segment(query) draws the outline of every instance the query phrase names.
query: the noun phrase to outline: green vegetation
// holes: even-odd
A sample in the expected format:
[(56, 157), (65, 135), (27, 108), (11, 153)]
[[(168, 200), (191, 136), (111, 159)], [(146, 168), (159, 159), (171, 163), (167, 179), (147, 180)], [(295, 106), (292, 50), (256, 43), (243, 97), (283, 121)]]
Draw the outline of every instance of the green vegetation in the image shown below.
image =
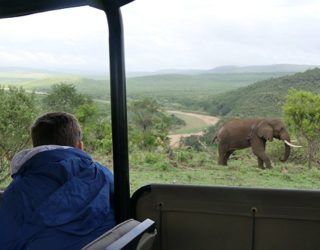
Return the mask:
[(306, 140), (308, 145), (308, 166), (311, 167), (311, 163), (317, 161), (316, 156), (319, 149), (320, 137), (320, 95), (314, 94), (311, 92), (303, 91), (299, 91), (292, 89), (289, 92), (283, 110), (284, 108), (285, 119), (292, 130), (300, 137)]
[[(127, 91), (128, 99), (140, 99), (145, 97), (149, 97), (154, 99), (163, 106), (177, 109), (196, 110), (201, 111), (203, 102), (210, 96), (228, 91), (251, 84), (257, 81), (290, 74), (290, 72), (264, 72), (211, 73), (209, 71), (205, 73), (193, 74), (173, 74), (133, 77), (127, 77)], [(86, 78), (75, 76), (54, 74), (45, 72), (22, 72), (19, 79), (19, 73), (0, 73), (0, 80), (3, 84), (20, 86), (28, 90), (40, 93), (47, 93), (50, 89), (52, 85), (64, 83), (74, 85), (78, 92), (89, 96), (94, 99), (109, 101), (110, 97), (110, 85), (109, 80), (99, 80)]]
[(173, 74), (163, 75), (146, 76), (129, 78), (128, 81), (128, 86), (129, 98), (131, 94), (135, 99), (135, 96), (148, 95), (155, 97), (162, 96), (166, 98), (176, 95), (187, 94), (194, 96), (198, 94), (204, 94), (207, 92), (220, 93), (228, 90), (247, 85), (254, 82), (264, 79), (286, 75), (289, 73), (263, 73), (235, 73), (221, 74), (207, 73), (192, 75)]
[(42, 98), (42, 102), (44, 105), (44, 112), (53, 111), (62, 111), (72, 113), (77, 117), (81, 125), (83, 132), (83, 140), (86, 146), (86, 150), (89, 152), (111, 153), (112, 149), (111, 128), (110, 120), (108, 116), (100, 111), (99, 110), (99, 106), (94, 103), (91, 98), (86, 95), (78, 93), (74, 85), (70, 84), (61, 83), (52, 85), (47, 94)]
[(97, 105), (91, 103), (87, 103), (81, 105), (77, 107), (75, 114), (81, 125), (83, 133), (83, 140), (85, 147), (86, 152), (94, 152), (104, 154), (111, 154), (112, 150), (112, 144), (111, 125), (110, 120), (107, 116), (99, 114)]
[(249, 86), (245, 87), (212, 97), (203, 103), (203, 109), (213, 115), (229, 116), (248, 117), (252, 117), (256, 116), (263, 117), (269, 116), (280, 117), (282, 116), (282, 107), (285, 101), (285, 98), (289, 89), (292, 88), (300, 90), (310, 91), (316, 93), (320, 93), (320, 69), (316, 68), (317, 69), (309, 70), (303, 73), (297, 73), (293, 75), (270, 79), (258, 82)]
[(301, 72), (305, 71), (309, 69), (315, 68), (315, 66), (313, 65), (307, 65), (301, 64), (303, 65), (297, 64), (272, 64), (270, 65), (261, 65), (241, 66), (220, 66), (215, 68), (211, 70), (211, 72), (220, 73), (245, 73), (249, 72), (254, 73), (269, 72), (286, 72), (290, 73), (295, 72)]
[[(283, 143), (279, 142), (268, 143), (267, 149), (275, 168), (268, 170), (257, 169), (257, 161), (250, 150), (241, 150), (232, 155), (227, 167), (217, 165), (217, 148), (212, 143), (213, 136), (219, 125), (210, 127), (203, 136), (193, 136), (184, 140), (186, 148), (171, 148), (167, 136), (170, 130), (181, 133), (197, 131), (206, 126), (200, 122), (181, 115), (172, 116), (165, 113), (165, 108), (185, 110), (209, 111), (213, 114), (227, 116), (281, 116), (283, 104), (290, 88), (320, 93), (320, 70), (316, 69), (293, 75), (283, 76), (290, 73), (273, 72), (269, 73), (215, 73), (184, 75), (177, 74), (137, 77), (128, 78), (127, 82), (129, 111), (128, 115), (131, 189), (135, 190), (140, 186), (151, 183), (171, 183), (257, 187), (319, 189), (320, 185), (319, 153), (314, 154), (311, 168), (308, 168), (308, 142), (299, 135), (300, 128), (290, 125), (293, 129), (291, 133), (293, 138), (297, 138), (304, 147), (299, 149), (293, 149), (288, 162), (283, 163), (278, 160), (283, 153)], [(19, 135), (16, 131), (22, 125), (29, 125), (38, 111), (31, 112), (36, 102), (43, 103), (55, 92), (56, 87), (59, 91), (66, 87), (69, 91), (64, 91), (53, 98), (58, 103), (63, 104), (64, 100), (79, 96), (90, 95), (87, 102), (73, 102), (64, 107), (59, 105), (56, 109), (74, 112), (80, 122), (84, 133), (84, 140), (87, 151), (93, 154), (95, 159), (112, 167), (112, 146), (109, 95), (109, 84), (107, 80), (95, 80), (76, 77), (58, 77), (47, 74), (46, 78), (32, 76), (17, 80), (14, 85), (24, 86), (29, 90), (35, 90), (47, 93), (38, 99), (34, 98), (29, 113), (21, 106), (21, 114), (13, 112), (15, 120), (10, 123), (1, 123), (2, 127), (14, 131), (15, 135), (0, 131), (2, 138), (10, 138), (9, 142), (17, 143), (17, 138), (27, 138), (27, 127), (22, 129), (24, 135)], [(287, 123), (300, 124), (291, 116), (291, 110), (298, 102), (287, 97), (288, 106), (285, 110)], [(6, 188), (10, 180), (3, 173), (0, 177), (0, 189)], [(307, 117), (316, 118), (319, 110), (315, 109), (315, 113), (306, 113), (308, 105), (301, 105), (301, 114), (312, 114)], [(13, 103), (20, 98), (12, 97), (8, 99), (0, 99), (0, 104)], [(9, 121), (11, 112), (3, 112), (0, 118)], [(35, 96), (19, 88), (22, 94), (31, 98)], [(41, 112), (52, 110), (53, 104), (48, 104)], [(10, 157), (0, 166), (7, 170)], [(11, 111), (20, 110), (17, 105), (6, 109)], [(3, 89), (2, 96), (11, 93)], [(21, 148), (13, 148), (10, 152), (14, 153)], [(320, 124), (319, 120), (312, 120), (316, 124)], [(222, 121), (229, 117), (222, 117)], [(13, 122), (20, 123), (15, 126)], [(23, 122), (27, 118), (31, 120)], [(24, 143), (24, 147), (30, 146)]]
[(129, 119), (132, 125), (130, 131), (130, 136), (132, 145), (136, 145), (139, 149), (146, 150), (153, 150), (160, 146), (164, 148), (168, 148), (169, 144), (168, 137), (169, 130), (171, 126), (171, 122), (170, 117), (163, 112), (161, 112), (159, 104), (155, 100), (148, 98), (133, 101), (129, 106)]
[(303, 166), (291, 165), (285, 165), (285, 167), (275, 166), (271, 171), (264, 171), (254, 167), (254, 164), (248, 165), (248, 162), (231, 162), (228, 167), (223, 168), (214, 164), (209, 168), (204, 168), (192, 169), (184, 168), (178, 169), (174, 168), (170, 168), (166, 171), (155, 170), (149, 167), (141, 168), (135, 168), (131, 169), (131, 189), (133, 191), (144, 185), (155, 183), (182, 184), (227, 186), (250, 187), (270, 188), (319, 189), (320, 174), (320, 170), (316, 169), (312, 169), (307, 172)]
[(37, 111), (37, 105), (33, 94), (28, 94), (21, 88), (10, 87), (7, 91), (3, 86), (0, 86), (0, 111), (1, 109), (0, 118), (0, 183), (7, 180), (9, 173), (9, 163), (12, 159), (15, 153), (23, 149), (29, 145), (30, 140), (29, 129)]
[(74, 85), (76, 89), (79, 93), (84, 94), (97, 99), (108, 100), (110, 95), (109, 86), (109, 82), (105, 80), (97, 80), (72, 76), (55, 76), (55, 77), (36, 79), (29, 81), (20, 82), (19, 85), (23, 87), (28, 90), (32, 90), (34, 91), (46, 93), (50, 90), (53, 85), (62, 84), (70, 84)]
[(71, 113), (74, 113), (79, 106), (87, 104), (92, 102), (91, 98), (88, 97), (82, 94), (77, 93), (77, 91), (74, 85), (61, 83), (62, 84), (56, 84), (52, 85), (50, 90), (49, 90), (47, 95), (43, 98), (43, 103), (46, 111), (63, 111)]
[[(268, 152), (274, 161), (274, 167), (269, 170), (263, 170), (257, 167), (257, 161), (250, 150), (241, 150), (236, 152), (231, 158), (227, 166), (223, 166), (217, 165), (216, 146), (210, 148), (213, 154), (202, 151), (175, 149), (169, 158), (165, 152), (157, 151), (155, 152), (137, 151), (130, 154), (130, 179), (132, 192), (142, 186), (153, 183), (184, 184), (236, 186), (245, 187), (282, 188), (307, 189), (320, 189), (320, 168), (314, 168), (309, 169), (303, 164), (297, 164), (290, 160), (284, 164), (278, 160), (282, 154), (282, 143), (274, 142), (268, 145)], [(111, 163), (100, 156), (97, 158), (110, 167)], [(297, 150), (291, 154), (294, 160)]]

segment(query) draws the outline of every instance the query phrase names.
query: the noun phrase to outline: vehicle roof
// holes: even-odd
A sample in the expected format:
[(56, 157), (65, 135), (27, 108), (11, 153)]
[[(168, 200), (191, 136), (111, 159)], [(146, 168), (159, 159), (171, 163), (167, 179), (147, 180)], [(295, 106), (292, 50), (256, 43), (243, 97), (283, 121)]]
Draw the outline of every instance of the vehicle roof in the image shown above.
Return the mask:
[(32, 14), (49, 11), (67, 8), (85, 6), (90, 6), (100, 8), (102, 3), (98, 0), (0, 0), (0, 18), (5, 18), (22, 16)]

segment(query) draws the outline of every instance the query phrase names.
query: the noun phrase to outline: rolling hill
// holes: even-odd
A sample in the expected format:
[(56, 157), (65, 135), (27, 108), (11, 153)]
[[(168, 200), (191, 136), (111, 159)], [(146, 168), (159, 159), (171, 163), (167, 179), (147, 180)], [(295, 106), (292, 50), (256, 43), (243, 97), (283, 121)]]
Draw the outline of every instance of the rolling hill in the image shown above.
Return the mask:
[(209, 72), (214, 73), (255, 73), (259, 72), (260, 73), (264, 72), (265, 73), (270, 72), (268, 73), (275, 72), (301, 72), (318, 67), (319, 66), (313, 65), (308, 65), (288, 64), (273, 64), (271, 65), (262, 65), (242, 66), (222, 66), (214, 68)]
[(266, 116), (271, 116), (280, 117), (282, 114), (282, 107), (289, 88), (293, 88), (299, 90), (303, 90), (320, 93), (320, 68), (316, 68), (304, 72), (272, 79), (260, 81), (248, 86), (241, 88), (215, 96), (203, 103), (204, 109), (212, 115), (241, 117)]
[(137, 96), (152, 96), (156, 98), (170, 98), (179, 96), (183, 96), (185, 98), (192, 95), (193, 96), (205, 95), (225, 92), (237, 88), (248, 85), (260, 80), (280, 76), (286, 75), (286, 73), (280, 72), (275, 73), (236, 73), (220, 74), (206, 73), (193, 75), (171, 74), (147, 76), (127, 78), (128, 97), (134, 98)]
[[(163, 103), (184, 102), (189, 100), (200, 99), (210, 95), (224, 92), (251, 84), (257, 81), (289, 74), (291, 73), (282, 72), (250, 73), (221, 73), (217, 74), (213, 73), (189, 74), (162, 74), (149, 76), (127, 77), (127, 94), (129, 99), (134, 99), (147, 96), (152, 97)], [(0, 72), (0, 84), (21, 86), (29, 90), (47, 92), (53, 84), (66, 83), (75, 85), (79, 92), (90, 95), (94, 98), (109, 100), (110, 92), (109, 80), (105, 79), (100, 80), (71, 75), (54, 74), (45, 72), (29, 71)]]
[[(268, 66), (226, 67), (219, 67), (212, 70), (203, 70), (199, 71), (193, 70), (187, 71), (171, 70), (154, 72), (154, 75), (144, 75), (127, 77), (127, 95), (129, 100), (146, 97), (151, 97), (155, 99), (164, 106), (172, 108), (179, 108), (187, 110), (201, 110), (202, 104), (208, 97), (253, 84), (258, 81), (293, 74), (297, 71), (311, 67), (307, 65), (266, 65)], [(110, 96), (110, 88), (108, 79), (94, 78), (43, 70), (16, 68), (0, 68), (0, 84), (21, 86), (28, 90), (32, 90), (40, 92), (48, 92), (53, 84), (66, 83), (75, 85), (78, 91), (88, 95), (95, 99), (109, 100)]]
[(18, 83), (17, 85), (22, 87), (28, 90), (32, 90), (40, 92), (48, 92), (52, 85), (61, 83), (72, 84), (75, 86), (80, 93), (86, 94), (94, 98), (106, 100), (109, 99), (109, 82), (106, 80), (97, 80), (75, 76), (56, 76), (47, 78), (40, 79), (30, 80)]
[(221, 73), (225, 74), (238, 73), (271, 73), (282, 72), (293, 73), (302, 72), (319, 66), (315, 65), (291, 64), (271, 64), (269, 65), (262, 65), (240, 66), (227, 65), (225, 66), (219, 66), (208, 70), (198, 69), (171, 69), (161, 70), (149, 72), (127, 72), (129, 77), (141, 76), (162, 75), (174, 74), (187, 75), (210, 74), (215, 73), (213, 74)]

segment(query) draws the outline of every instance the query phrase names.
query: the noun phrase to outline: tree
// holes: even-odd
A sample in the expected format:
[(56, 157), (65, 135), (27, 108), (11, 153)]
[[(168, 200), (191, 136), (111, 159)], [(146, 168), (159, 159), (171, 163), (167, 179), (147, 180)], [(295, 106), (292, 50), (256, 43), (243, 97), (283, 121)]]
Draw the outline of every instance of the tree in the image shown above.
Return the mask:
[(98, 116), (98, 107), (94, 104), (85, 104), (78, 107), (75, 113), (75, 115), (81, 124), (82, 129), (83, 133), (83, 140), (86, 151), (92, 152), (97, 151), (105, 153), (111, 153), (112, 149), (112, 143), (111, 122)]
[(44, 105), (47, 111), (63, 111), (71, 113), (74, 113), (79, 106), (88, 103), (92, 103), (92, 100), (88, 96), (81, 94), (78, 93), (74, 85), (70, 84), (62, 83), (58, 84), (54, 84), (51, 88), (47, 95), (43, 100)]
[(320, 136), (320, 95), (315, 94), (311, 92), (305, 91), (301, 91), (290, 89), (287, 96), (283, 109), (286, 121), (289, 126), (298, 136), (302, 136), (307, 141), (308, 147), (308, 166), (311, 167), (311, 163), (314, 159), (317, 152), (319, 148)]
[(145, 99), (133, 101), (130, 106), (131, 116), (132, 121), (136, 126), (138, 128), (144, 132), (145, 132), (151, 129), (153, 125), (155, 118), (158, 116), (160, 107), (158, 103), (154, 100), (150, 98), (143, 98)]
[(144, 98), (144, 99), (133, 101), (129, 107), (130, 115), (129, 117), (135, 131), (130, 130), (131, 132), (131, 137), (141, 148), (145, 149), (149, 149), (156, 146), (161, 146), (166, 148), (169, 142), (167, 135), (168, 135), (171, 124), (170, 117), (161, 112), (159, 104), (154, 100), (150, 98)]
[(27, 93), (24, 89), (11, 87), (7, 89), (0, 85), (0, 157), (0, 172), (5, 179), (8, 175), (7, 171), (9, 163), (14, 155), (16, 153), (26, 147), (30, 141), (30, 127), (37, 114), (35, 95)]
[(90, 152), (97, 151), (106, 153), (110, 153), (112, 149), (112, 143), (111, 126), (110, 121), (101, 118), (98, 113), (98, 109), (96, 104), (94, 104), (91, 98), (85, 95), (78, 93), (74, 85), (70, 84), (61, 83), (53, 85), (47, 96), (42, 100), (45, 106), (47, 111), (63, 111), (75, 114), (81, 125), (83, 133), (83, 140), (86, 150)]

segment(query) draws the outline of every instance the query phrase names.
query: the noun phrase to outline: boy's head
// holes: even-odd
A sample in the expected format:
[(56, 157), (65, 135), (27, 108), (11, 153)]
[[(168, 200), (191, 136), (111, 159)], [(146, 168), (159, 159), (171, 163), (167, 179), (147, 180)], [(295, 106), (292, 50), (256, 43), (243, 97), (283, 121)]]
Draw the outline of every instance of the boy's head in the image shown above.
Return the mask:
[(31, 132), (32, 142), (34, 147), (44, 145), (57, 145), (66, 146), (77, 147), (82, 149), (83, 146), (81, 140), (81, 129), (79, 124), (76, 118), (72, 115), (68, 113), (62, 112), (50, 112), (52, 113), (47, 113), (39, 117), (31, 127)]

